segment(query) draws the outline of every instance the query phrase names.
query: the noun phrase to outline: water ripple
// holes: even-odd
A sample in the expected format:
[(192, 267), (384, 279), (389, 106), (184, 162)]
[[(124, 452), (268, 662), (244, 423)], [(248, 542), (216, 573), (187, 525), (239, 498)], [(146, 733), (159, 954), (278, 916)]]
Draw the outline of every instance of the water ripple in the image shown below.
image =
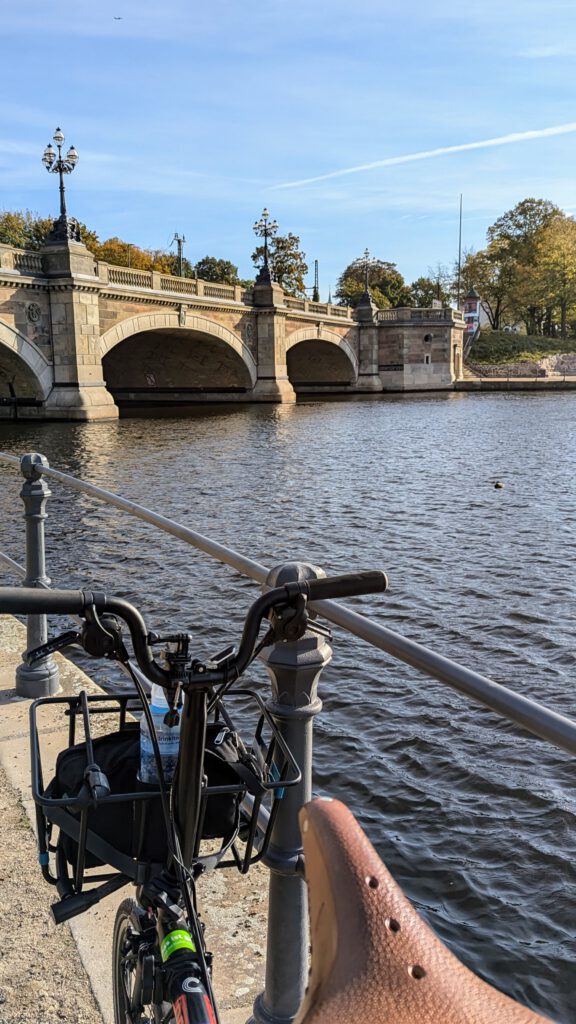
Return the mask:
[[(333, 572), (377, 565), (388, 570), (391, 587), (385, 598), (366, 598), (350, 604), (391, 628), (566, 714), (576, 716), (574, 617), (576, 602), (576, 480), (568, 462), (569, 437), (576, 437), (576, 395), (506, 394), (396, 397), (367, 403), (320, 402), (297, 406), (204, 410), (189, 419), (90, 424), (0, 425), (0, 446), (15, 453), (42, 450), (54, 465), (129, 497), (272, 566), (293, 557), (314, 562)], [(526, 1004), (566, 1024), (576, 1021), (575, 968), (576, 818), (573, 760), (431, 680), (335, 629), (334, 660), (321, 679), (324, 712), (316, 719), (316, 788), (349, 802), (396, 877), (444, 940), (481, 975)], [(55, 584), (106, 588), (139, 603), (153, 627), (179, 626), (194, 633), (200, 657), (210, 654), (238, 635), (244, 610), (258, 588), (204, 556), (142, 524), (54, 485), (49, 505), (48, 562)], [(24, 554), (16, 475), (3, 472), (1, 548), (19, 561)]]

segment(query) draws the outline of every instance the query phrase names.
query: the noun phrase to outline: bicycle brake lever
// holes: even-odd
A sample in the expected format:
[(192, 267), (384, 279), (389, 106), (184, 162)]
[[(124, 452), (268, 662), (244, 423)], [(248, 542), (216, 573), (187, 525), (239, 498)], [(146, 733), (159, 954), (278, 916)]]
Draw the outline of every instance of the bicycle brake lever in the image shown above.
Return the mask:
[(206, 663), (206, 668), (212, 670), (220, 667), (232, 659), (236, 653), (236, 649), (233, 645), (227, 647), (217, 654), (209, 659)]
[(28, 666), (32, 666), (38, 661), (46, 657), (55, 652), (80, 641), (81, 635), (79, 631), (75, 630), (70, 630), (62, 634), (49, 640), (44, 644), (25, 653), (24, 660)]
[(309, 621), (307, 625), (307, 631), (315, 633), (329, 640), (332, 640), (333, 636), (332, 630), (328, 627), (316, 622)]
[(304, 595), (298, 594), (291, 603), (282, 605), (271, 610), (269, 618), (274, 635), (276, 640), (289, 642), (301, 639), (309, 627), (310, 616), (307, 607), (307, 600)]

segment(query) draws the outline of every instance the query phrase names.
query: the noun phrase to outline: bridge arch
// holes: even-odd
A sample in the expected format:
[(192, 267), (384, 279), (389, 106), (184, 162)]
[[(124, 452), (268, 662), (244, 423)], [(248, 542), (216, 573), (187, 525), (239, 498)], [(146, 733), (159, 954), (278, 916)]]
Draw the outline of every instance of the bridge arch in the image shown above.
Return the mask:
[(32, 397), (44, 400), (48, 397), (53, 383), (53, 373), (51, 363), (36, 346), (18, 331), (0, 320), (0, 382), (10, 382), (18, 397)]
[(234, 351), (242, 361), (249, 377), (251, 388), (255, 385), (257, 378), (257, 366), (252, 354), (240, 338), (224, 326), (205, 317), (187, 314), (183, 322), (178, 312), (162, 313), (138, 315), (122, 321), (104, 333), (100, 339), (100, 353), (102, 359), (118, 345), (134, 335), (156, 331), (202, 334), (221, 342)]
[(329, 388), (347, 388), (356, 384), (358, 379), (358, 359), (354, 348), (346, 338), (320, 325), (311, 326), (291, 333), (286, 339), (286, 349), (288, 376), (296, 391), (317, 386)]

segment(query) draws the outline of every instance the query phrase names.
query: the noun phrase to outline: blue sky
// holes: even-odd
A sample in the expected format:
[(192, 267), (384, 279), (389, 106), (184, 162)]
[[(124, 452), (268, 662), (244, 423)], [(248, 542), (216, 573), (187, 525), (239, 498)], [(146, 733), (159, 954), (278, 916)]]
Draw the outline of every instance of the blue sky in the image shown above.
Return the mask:
[[(94, 228), (102, 238), (115, 234), (143, 247), (166, 248), (175, 231), (186, 236), (185, 254), (193, 261), (207, 254), (233, 260), (243, 276), (252, 276), (253, 223), (266, 205), (284, 230), (298, 234), (310, 266), (318, 258), (322, 298), (348, 263), (367, 247), (375, 257), (394, 261), (409, 282), (439, 262), (451, 262), (457, 255), (459, 194), (463, 193), (463, 245), (482, 248), (487, 227), (503, 212), (528, 195), (553, 200), (568, 212), (576, 211), (576, 4), (571, 0), (404, 1), (348, 0), (221, 0), (213, 4), (191, 0), (98, 0), (31, 0), (19, 5), (4, 2), (1, 19), (3, 88), (0, 95), (0, 209), (27, 208), (44, 215), (58, 212), (57, 178), (46, 173), (39, 159), (58, 124), (81, 157), (68, 186), (68, 211)], [(407, 161), (385, 162), (444, 149), (451, 151)], [(495, 139), (508, 141), (471, 149), (458, 148)], [(539, 134), (559, 126), (559, 134)]]

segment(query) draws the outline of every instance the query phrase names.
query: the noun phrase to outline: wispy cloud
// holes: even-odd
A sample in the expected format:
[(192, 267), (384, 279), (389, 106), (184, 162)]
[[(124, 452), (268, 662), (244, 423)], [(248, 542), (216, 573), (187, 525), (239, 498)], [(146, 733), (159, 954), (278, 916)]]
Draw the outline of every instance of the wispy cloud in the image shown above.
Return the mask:
[(568, 43), (561, 43), (544, 46), (531, 47), (519, 53), (519, 57), (527, 59), (553, 59), (572, 58), (576, 57), (576, 45)]
[(387, 158), (330, 172), (312, 177), (286, 182), (271, 186), (271, 190), (276, 190), (296, 188), (326, 180), (381, 168), (434, 158), (455, 153), (507, 145), (543, 138), (567, 134), (576, 132), (576, 122), (540, 129), (511, 133), (506, 135), (474, 142), (461, 144)]

